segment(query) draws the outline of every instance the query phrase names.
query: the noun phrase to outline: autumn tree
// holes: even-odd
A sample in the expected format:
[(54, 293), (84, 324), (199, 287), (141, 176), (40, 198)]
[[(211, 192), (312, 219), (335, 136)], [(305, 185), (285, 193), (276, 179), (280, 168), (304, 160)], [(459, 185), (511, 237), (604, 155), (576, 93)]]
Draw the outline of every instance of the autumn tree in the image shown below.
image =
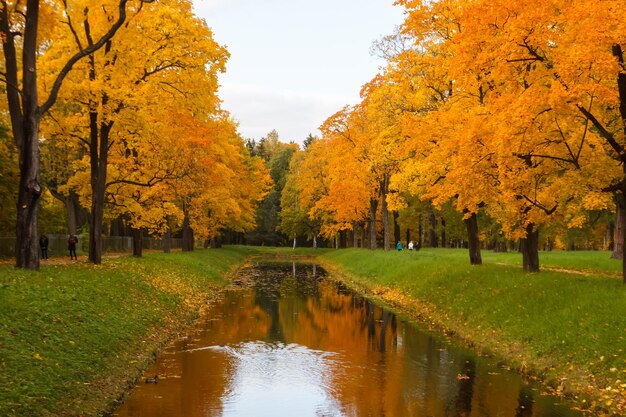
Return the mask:
[(517, 4), (485, 2), (436, 2), (404, 1), (409, 13), (404, 27), (422, 42), (418, 45), (427, 51), (426, 56), (443, 58), (444, 75), (452, 87), (444, 105), (432, 113), (415, 117), (413, 124), (420, 133), (439, 130), (435, 145), (425, 152), (418, 150), (417, 155), (427, 155), (425, 168), (416, 171), (439, 173), (425, 182), (426, 196), (439, 200), (454, 197), (466, 216), (484, 203), (490, 214), (499, 219), (508, 237), (521, 237), (525, 270), (538, 271), (538, 231), (541, 225), (560, 218), (571, 227), (577, 227), (586, 221), (584, 213), (588, 210), (606, 208), (606, 200), (599, 196), (599, 183), (596, 168), (607, 163), (602, 153), (592, 151), (601, 148), (594, 131), (589, 128), (590, 123), (575, 106), (567, 106), (564, 97), (563, 77), (545, 56), (561, 50), (572, 51), (575, 47), (553, 48), (570, 23), (561, 22), (561, 8), (541, 2)]
[(404, 150), (408, 157), (393, 183), (398, 187), (431, 202), (438, 208), (453, 200), (457, 211), (463, 215), (467, 231), (470, 264), (482, 263), (477, 218), (478, 211), (484, 204), (485, 195), (489, 195), (487, 184), (493, 183), (484, 169), (490, 165), (488, 153), (482, 146), (487, 128), (480, 130), (485, 120), (481, 113), (482, 102), (490, 89), (488, 83), (480, 82), (481, 74), (476, 75), (476, 82), (466, 91), (459, 90), (453, 69), (454, 39), (462, 30), (460, 2), (445, 3), (441, 2), (424, 3), (416, 2), (404, 2), (409, 12), (402, 28), (406, 36), (410, 35), (412, 46), (396, 56), (390, 61), (389, 67), (405, 94), (410, 97), (411, 108), (403, 116), (403, 134), (410, 138)]
[(218, 118), (206, 122), (196, 130), (193, 141), (187, 145), (185, 152), (189, 166), (188, 174), (174, 183), (178, 200), (185, 216), (183, 223), (187, 223), (197, 238), (204, 240), (220, 236), (225, 229), (240, 233), (252, 230), (256, 225), (255, 213), (261, 202), (270, 190), (272, 180), (262, 158), (251, 156), (236, 131), (235, 125), (227, 118)]
[[(313, 161), (318, 158), (322, 160), (323, 164), (313, 162), (314, 166), (313, 171), (318, 178), (323, 174), (326, 178), (321, 196), (315, 201), (310, 214), (323, 219), (321, 231), (326, 237), (330, 237), (344, 230), (352, 230), (356, 235), (358, 226), (368, 228), (368, 248), (373, 249), (377, 248), (377, 224), (380, 202), (380, 184), (370, 167), (368, 156), (368, 139), (365, 128), (365, 115), (361, 106), (346, 106), (326, 120), (321, 127), (322, 139), (319, 143), (314, 143)], [(324, 166), (324, 171), (319, 170)]]
[[(565, 2), (550, 3), (534, 1), (529, 3), (515, 4), (476, 2), (466, 8), (465, 31), (458, 38), (459, 48), (480, 44), (483, 51), (479, 59), (471, 60), (466, 56), (462, 63), (473, 73), (490, 62), (491, 77), (498, 93), (488, 105), (491, 109), (493, 126), (498, 128), (499, 185), (502, 207), (500, 218), (506, 231), (525, 230), (526, 242), (531, 235), (536, 242), (540, 225), (547, 223), (549, 217), (559, 215), (572, 228), (580, 227), (586, 220), (587, 210), (608, 208), (608, 200), (600, 194), (602, 190), (611, 190), (619, 179), (613, 154), (616, 136), (608, 137), (603, 133), (600, 120), (614, 120), (612, 130), (619, 125), (623, 142), (623, 116), (612, 110), (619, 101), (619, 58), (615, 47), (625, 41), (624, 32), (618, 30), (609, 39), (601, 34), (601, 27), (624, 18), (623, 9), (611, 2), (601, 4), (590, 2), (572, 4)], [(581, 49), (579, 39), (585, 38), (585, 46)], [(518, 224), (512, 224), (510, 219), (522, 219)]]
[[(217, 73), (223, 70), (228, 53), (212, 39), (212, 34), (205, 22), (193, 16), (190, 2), (173, 0), (149, 6), (149, 13), (135, 14), (122, 29), (123, 33), (116, 41), (108, 41), (105, 48), (90, 56), (85, 65), (75, 69), (70, 76), (72, 88), (68, 88), (56, 115), (59, 120), (59, 135), (76, 138), (84, 144), (86, 157), (89, 162), (90, 206), (90, 236), (89, 260), (95, 263), (101, 263), (101, 239), (111, 154), (132, 156), (149, 148), (138, 146), (138, 142), (150, 139), (142, 135), (142, 129), (150, 118), (149, 113), (164, 100), (173, 100), (205, 117), (216, 111), (218, 104), (215, 92), (217, 88)], [(60, 38), (57, 47), (46, 54), (46, 65), (51, 68), (70, 49), (93, 44), (92, 33), (101, 30), (100, 25), (108, 19), (92, 20), (84, 19), (81, 26), (73, 24), (81, 18), (79, 10), (68, 14), (68, 24), (73, 36)], [(128, 172), (133, 170), (133, 158), (126, 157)], [(137, 184), (137, 178), (127, 179), (116, 178), (115, 182), (128, 181)], [(148, 179), (144, 186), (154, 185)]]
[[(31, 269), (39, 268), (37, 225), (38, 204), (42, 191), (40, 176), (39, 129), (42, 116), (49, 110), (56, 101), (63, 82), (71, 70), (78, 62), (104, 47), (113, 37), (126, 20), (128, 0), (122, 0), (105, 4), (103, 8), (92, 8), (87, 5), (69, 5), (66, 1), (59, 4), (44, 3), (37, 0), (29, 0), (23, 3), (2, 1), (0, 13), (0, 30), (2, 34), (4, 65), (4, 79), (12, 132), (19, 153), (20, 181), (17, 205), (16, 246), (16, 266)], [(68, 17), (71, 13), (72, 6), (78, 6), (85, 19), (104, 8), (117, 9), (117, 14), (111, 14), (102, 30), (94, 33), (91, 42), (70, 51), (55, 69), (52, 83), (45, 98), (41, 102), (39, 96), (37, 62), (39, 54), (51, 44), (49, 39), (37, 39), (41, 35), (40, 22), (47, 30), (64, 26), (71, 27)], [(137, 2), (134, 11), (140, 10), (143, 2)]]

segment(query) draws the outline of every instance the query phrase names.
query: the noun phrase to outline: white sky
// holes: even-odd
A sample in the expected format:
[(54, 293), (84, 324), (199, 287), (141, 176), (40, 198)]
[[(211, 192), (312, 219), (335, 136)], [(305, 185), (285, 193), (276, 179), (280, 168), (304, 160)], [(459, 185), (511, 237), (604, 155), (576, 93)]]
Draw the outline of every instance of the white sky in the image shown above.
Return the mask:
[(393, 5), (393, 0), (194, 0), (196, 13), (207, 21), (219, 43), (226, 46), (231, 54), (226, 71), (220, 78), (220, 94), (224, 106), (240, 124), (238, 129), (244, 138), (260, 139), (273, 129), (277, 130), (282, 142), (294, 141), (301, 143), (309, 133), (319, 135), (318, 128), (325, 120), (345, 105), (358, 103), (360, 87), (372, 79), (385, 62), (369, 54), (372, 42), (393, 32), (394, 27), (403, 22), (402, 8)]

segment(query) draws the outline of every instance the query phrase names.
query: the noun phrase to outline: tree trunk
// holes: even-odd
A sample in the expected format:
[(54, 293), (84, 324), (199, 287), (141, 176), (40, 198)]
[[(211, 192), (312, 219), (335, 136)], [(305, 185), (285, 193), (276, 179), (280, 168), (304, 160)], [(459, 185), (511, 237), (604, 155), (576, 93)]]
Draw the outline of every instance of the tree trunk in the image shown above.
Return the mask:
[(434, 213), (431, 208), (431, 210), (429, 214), (429, 227), (430, 225), (429, 234), (429, 243), (430, 247), (435, 248), (439, 247), (438, 239), (436, 231), (436, 225), (437, 223), (436, 218)]
[[(624, 188), (620, 197), (619, 203), (617, 206), (617, 217), (615, 227), (615, 249), (613, 253), (614, 258), (618, 247), (621, 247), (622, 270), (623, 284), (626, 285), (626, 233), (624, 233), (626, 226), (626, 207), (624, 207), (626, 196), (626, 172), (625, 177), (622, 187)], [(626, 171), (626, 165), (623, 169)]]
[(626, 210), (623, 205), (618, 202), (616, 205), (616, 218), (614, 230), (613, 247), (612, 258), (617, 259), (623, 259), (623, 251), (624, 231), (626, 224)]
[(538, 254), (539, 236), (539, 231), (535, 227), (533, 223), (529, 223), (526, 229), (526, 237), (521, 240), (521, 250), (523, 258), (523, 270), (526, 272), (539, 272), (539, 258)]
[(339, 233), (339, 245), (341, 249), (346, 249), (347, 247), (347, 233), (345, 230), (341, 230)]
[[(55, 198), (61, 202), (65, 208), (67, 224), (67, 228), (68, 234), (77, 234), (77, 232), (80, 216), (81, 218), (81, 207), (77, 195), (74, 191), (70, 191), (69, 195), (65, 195), (60, 193), (52, 188), (48, 187), (48, 189), (54, 198)], [(83, 224), (81, 220), (81, 222), (81, 227)]]
[(369, 230), (369, 248), (374, 251), (377, 247), (376, 236), (376, 218), (378, 201), (372, 197), (370, 200), (370, 207)]
[(449, 246), (448, 245), (446, 235), (446, 231), (445, 227), (446, 225), (445, 220), (442, 216), (441, 221), (441, 247), (445, 248)]
[(170, 228), (168, 226), (168, 228), (165, 235), (163, 239), (163, 249), (164, 253), (171, 253), (172, 245), (172, 233)]
[(615, 223), (612, 221), (608, 221), (607, 226), (607, 228), (605, 232), (605, 243), (604, 248), (612, 252), (614, 251), (615, 241), (614, 243), (615, 229)]
[[(401, 232), (399, 222), (398, 223), (399, 214), (396, 210), (392, 211), (393, 222), (394, 234), (394, 241), (397, 242), (401, 240)], [(408, 244), (408, 239), (406, 242), (407, 246)]]
[(422, 215), (420, 212), (419, 216), (418, 225), (418, 248), (422, 248), (423, 246), (423, 226)]
[(217, 249), (222, 247), (222, 244), (223, 240), (222, 236), (215, 236), (210, 239), (210, 247), (214, 249)]
[(24, 118), (25, 141), (20, 151), (20, 180), (17, 204), (16, 243), (16, 267), (34, 270), (39, 268), (38, 233), (38, 220), (39, 204), (42, 191), (40, 183), (39, 151), (38, 144), (39, 115), (31, 115)]
[(477, 218), (476, 213), (472, 213), (470, 217), (463, 219), (467, 229), (470, 263), (472, 265), (482, 265), (482, 260), (480, 247), (479, 232)]
[(189, 215), (185, 213), (183, 222), (182, 231), (182, 250), (186, 252), (194, 250), (194, 242), (193, 231), (190, 226)]
[(410, 228), (407, 227), (406, 232), (406, 241), (408, 246), (408, 242), (412, 241), (411, 240), (411, 233)]
[[(16, 241), (15, 249), (16, 267), (34, 270), (39, 268), (39, 248), (37, 226), (39, 203), (42, 191), (40, 179), (39, 129), (41, 114), (38, 104), (36, 62), (39, 1), (28, 0), (23, 37), (20, 41), (22, 48), (22, 56), (21, 69), (18, 61), (14, 38), (21, 35), (14, 32), (14, 28), (10, 24), (8, 7), (5, 3), (0, 13), (0, 29), (3, 35), (2, 40), (5, 60), (3, 76), (5, 82), (8, 107), (14, 139), (19, 153), (20, 178), (17, 204)], [(22, 89), (20, 97), (18, 74), (22, 70)]]
[(102, 124), (98, 123), (98, 112), (93, 110), (90, 114), (90, 156), (92, 199), (90, 218), (89, 243), (89, 261), (95, 264), (101, 264), (102, 260), (102, 227), (104, 212), (108, 158), (109, 136), (112, 125), (111, 123)]
[[(55, 103), (63, 81), (75, 63), (99, 49), (113, 37), (126, 18), (125, 8), (127, 0), (121, 0), (119, 6), (120, 16), (97, 42), (91, 42), (88, 47), (75, 53), (65, 64), (52, 84), (48, 98), (40, 107), (38, 101), (37, 74), (36, 62), (39, 50), (37, 39), (39, 16), (39, 0), (26, 0), (26, 9), (22, 10), (15, 5), (15, 13), (21, 13), (24, 18), (23, 33), (16, 32), (17, 28), (10, 21), (8, 6), (5, 1), (0, 11), (0, 30), (2, 34), (3, 53), (5, 58), (3, 76), (6, 87), (7, 101), (13, 136), (19, 151), (20, 185), (18, 196), (16, 231), (16, 266), (36, 270), (39, 266), (39, 251), (37, 231), (37, 218), (40, 198), (42, 191), (40, 182), (39, 127), (41, 116)], [(15, 44), (15, 36), (21, 37), (22, 61), (18, 62)], [(18, 72), (22, 71), (22, 89), (20, 97)]]
[[(622, 131), (626, 136), (626, 74), (623, 70), (625, 63), (623, 52), (620, 44), (614, 44), (612, 47), (612, 53), (619, 63), (622, 70), (617, 75), (617, 84), (619, 95), (619, 107), (622, 124)], [(624, 226), (626, 223), (623, 212), (620, 224), (622, 225), (621, 230), (622, 237), (618, 242), (617, 239), (615, 243), (616, 247), (620, 242), (622, 246), (622, 251), (621, 251), (623, 282), (626, 286), (626, 233), (624, 233)], [(621, 159), (623, 174), (621, 192), (621, 206), (626, 207), (626, 162), (622, 151)]]
[(143, 249), (143, 228), (135, 229), (134, 227), (132, 230), (133, 252), (133, 256), (136, 257), (142, 257)]
[(358, 247), (358, 243), (359, 227), (358, 222), (354, 221), (352, 223), (352, 246), (353, 248), (357, 248)]
[(388, 180), (385, 175), (385, 179), (381, 183), (381, 213), (383, 229), (383, 246), (385, 251), (389, 251), (391, 247), (390, 246), (390, 227), (388, 207), (387, 199), (388, 189)]
[(317, 239), (315, 234), (313, 237), (313, 248), (316, 249), (317, 247)]
[(79, 221), (79, 217), (81, 217), (81, 209), (77, 194), (73, 191), (70, 191), (69, 195), (64, 197), (64, 202), (66, 209), (67, 220), (68, 230), (70, 234), (77, 234), (78, 225)]

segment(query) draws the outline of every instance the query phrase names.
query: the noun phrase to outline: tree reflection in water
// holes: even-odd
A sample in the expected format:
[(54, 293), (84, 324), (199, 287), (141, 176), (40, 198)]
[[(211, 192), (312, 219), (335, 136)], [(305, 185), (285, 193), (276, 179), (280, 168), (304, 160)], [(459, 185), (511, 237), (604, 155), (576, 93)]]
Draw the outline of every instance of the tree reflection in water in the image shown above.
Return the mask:
[(324, 270), (315, 265), (287, 264), (260, 264), (241, 271), (242, 276), (234, 281), (249, 284), (232, 287), (219, 302), (215, 303), (190, 337), (176, 342), (160, 355), (155, 366), (147, 374), (159, 373), (159, 384), (139, 386), (115, 415), (121, 416), (200, 416), (303, 417), (307, 416), (466, 417), (571, 417), (579, 415), (553, 403), (554, 399), (539, 396), (517, 376), (498, 369), (471, 354), (421, 330), (327, 278)]

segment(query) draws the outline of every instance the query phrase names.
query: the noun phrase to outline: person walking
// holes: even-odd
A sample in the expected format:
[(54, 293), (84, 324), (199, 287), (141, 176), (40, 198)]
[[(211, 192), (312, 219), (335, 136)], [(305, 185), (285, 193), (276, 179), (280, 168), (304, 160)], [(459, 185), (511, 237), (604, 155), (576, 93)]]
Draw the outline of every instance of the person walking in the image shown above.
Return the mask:
[(48, 246), (49, 242), (48, 237), (44, 234), (40, 237), (39, 242), (40, 246), (42, 255), (42, 259), (48, 259)]
[(398, 251), (402, 251), (403, 247), (402, 242), (400, 241), (398, 241), (396, 247)]
[(68, 237), (68, 248), (70, 255), (70, 259), (77, 259), (76, 250), (76, 245), (78, 241), (78, 239), (76, 235), (70, 233)]

